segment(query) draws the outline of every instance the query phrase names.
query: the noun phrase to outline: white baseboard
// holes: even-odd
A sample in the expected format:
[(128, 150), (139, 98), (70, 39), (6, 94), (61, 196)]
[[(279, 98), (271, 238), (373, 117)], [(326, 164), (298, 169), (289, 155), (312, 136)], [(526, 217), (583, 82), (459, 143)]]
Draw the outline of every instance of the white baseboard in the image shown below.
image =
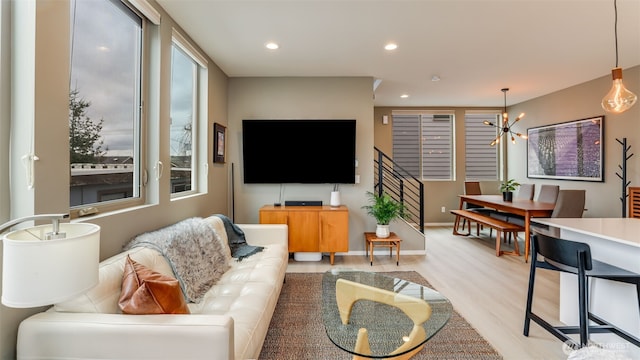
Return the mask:
[(444, 223), (425, 223), (425, 227), (429, 227), (444, 226), (452, 226), (455, 224), (452, 222), (448, 222)]

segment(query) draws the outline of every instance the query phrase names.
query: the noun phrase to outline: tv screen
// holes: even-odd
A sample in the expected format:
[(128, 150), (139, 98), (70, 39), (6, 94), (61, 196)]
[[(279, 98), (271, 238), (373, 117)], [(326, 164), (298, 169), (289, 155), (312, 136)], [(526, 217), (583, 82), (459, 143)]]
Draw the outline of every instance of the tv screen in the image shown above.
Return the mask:
[(351, 184), (355, 182), (356, 120), (337, 120), (243, 120), (242, 130), (244, 183), (292, 183), (315, 184), (329, 183), (340, 184)]

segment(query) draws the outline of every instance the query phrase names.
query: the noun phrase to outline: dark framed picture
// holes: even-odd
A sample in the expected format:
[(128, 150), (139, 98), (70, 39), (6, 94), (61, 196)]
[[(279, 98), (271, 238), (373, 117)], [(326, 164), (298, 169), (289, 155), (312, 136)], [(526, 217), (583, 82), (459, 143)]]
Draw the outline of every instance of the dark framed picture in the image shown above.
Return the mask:
[(566, 180), (578, 180), (598, 182), (604, 182), (604, 115), (590, 118), (537, 127), (528, 129), (527, 165), (529, 178), (542, 178)]
[(226, 127), (217, 123), (214, 123), (213, 132), (213, 137), (214, 141), (213, 148), (213, 163), (225, 163), (225, 145)]

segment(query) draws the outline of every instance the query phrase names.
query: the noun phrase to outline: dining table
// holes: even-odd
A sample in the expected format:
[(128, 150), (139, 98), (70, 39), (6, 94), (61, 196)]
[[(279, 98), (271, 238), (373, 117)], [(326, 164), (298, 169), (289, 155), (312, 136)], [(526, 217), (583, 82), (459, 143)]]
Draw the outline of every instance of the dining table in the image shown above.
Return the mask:
[(473, 204), (513, 214), (519, 215), (524, 217), (525, 245), (525, 251), (524, 258), (527, 263), (530, 250), (530, 225), (532, 217), (550, 217), (555, 207), (555, 203), (543, 202), (532, 200), (515, 198), (511, 201), (505, 201), (501, 195), (459, 195), (460, 201), (460, 209), (464, 209), (465, 203), (469, 204)]

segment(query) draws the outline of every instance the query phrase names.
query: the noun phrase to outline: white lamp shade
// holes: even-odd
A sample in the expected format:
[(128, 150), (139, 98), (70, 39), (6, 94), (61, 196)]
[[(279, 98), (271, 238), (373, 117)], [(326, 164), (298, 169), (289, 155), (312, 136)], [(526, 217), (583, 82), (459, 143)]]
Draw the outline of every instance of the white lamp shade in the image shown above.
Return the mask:
[(3, 238), (3, 250), (2, 303), (10, 307), (21, 308), (43, 306), (61, 302), (90, 289), (98, 283), (100, 227), (94, 224), (84, 223), (64, 223), (59, 225), (59, 233), (66, 233), (66, 238), (43, 240), (46, 234), (52, 232), (52, 225), (43, 225), (15, 231), (6, 234)]

